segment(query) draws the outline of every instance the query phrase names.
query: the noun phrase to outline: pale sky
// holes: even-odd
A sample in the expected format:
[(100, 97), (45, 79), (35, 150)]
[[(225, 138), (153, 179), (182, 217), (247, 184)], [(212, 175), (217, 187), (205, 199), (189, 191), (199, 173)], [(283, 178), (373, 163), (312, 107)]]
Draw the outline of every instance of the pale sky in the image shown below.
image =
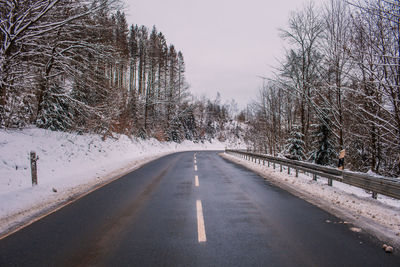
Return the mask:
[(126, 16), (129, 24), (145, 25), (151, 30), (153, 25), (166, 36), (167, 42), (173, 45), (184, 54), (186, 66), (186, 77), (190, 86), (190, 90), (194, 95), (215, 98), (216, 92), (220, 92), (223, 100), (235, 99), (239, 104), (240, 108), (244, 108), (252, 99), (256, 99), (258, 90), (262, 85), (262, 80), (257, 76), (271, 76), (272, 67), (277, 65), (277, 58), (282, 58), (283, 54), (282, 42), (279, 36), (278, 28), (286, 28), (290, 12), (300, 8), (304, 2), (300, 0), (240, 0), (203, 0), (199, 1), (187, 0), (125, 0), (127, 5)]

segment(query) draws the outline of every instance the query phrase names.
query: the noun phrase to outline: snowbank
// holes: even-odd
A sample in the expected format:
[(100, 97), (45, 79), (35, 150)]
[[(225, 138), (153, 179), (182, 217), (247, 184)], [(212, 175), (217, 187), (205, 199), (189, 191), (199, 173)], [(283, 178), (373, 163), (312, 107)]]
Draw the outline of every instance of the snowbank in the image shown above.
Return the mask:
[[(154, 139), (148, 140), (133, 140), (123, 135), (119, 136), (115, 139), (110, 138), (102, 141), (100, 136), (91, 134), (78, 135), (33, 128), (22, 130), (0, 130), (0, 233), (10, 229), (33, 215), (37, 214), (66, 200), (72, 196), (89, 190), (99, 184), (104, 183), (121, 174), (132, 170), (158, 157), (174, 152), (192, 150), (222, 150), (227, 146), (240, 146), (240, 144), (214, 142), (201, 144), (186, 141), (180, 144), (174, 143), (161, 143)], [(29, 158), (30, 151), (35, 151), (39, 157), (38, 164), (38, 185), (32, 188)]]
[(372, 199), (371, 194), (362, 189), (335, 181), (333, 181), (333, 186), (328, 186), (328, 180), (320, 177), (317, 181), (313, 181), (311, 176), (301, 173), (296, 178), (294, 174), (288, 175), (286, 171), (280, 172), (279, 164), (275, 170), (271, 167), (264, 166), (229, 154), (223, 154), (224, 157), (255, 171), (265, 178), (286, 190), (335, 215), (344, 220), (342, 223), (351, 223), (374, 235), (383, 241), (390, 242), (398, 247), (400, 246), (400, 201), (383, 195), (378, 195), (378, 200)]

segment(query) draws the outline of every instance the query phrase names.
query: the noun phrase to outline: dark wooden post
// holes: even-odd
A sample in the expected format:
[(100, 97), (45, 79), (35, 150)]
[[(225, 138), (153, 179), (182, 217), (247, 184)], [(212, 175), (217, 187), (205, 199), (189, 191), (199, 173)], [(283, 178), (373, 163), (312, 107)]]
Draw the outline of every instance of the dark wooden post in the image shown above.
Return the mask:
[(32, 186), (36, 185), (38, 184), (37, 175), (37, 163), (38, 157), (36, 157), (36, 153), (33, 151), (31, 151), (30, 154), (31, 171), (32, 181)]

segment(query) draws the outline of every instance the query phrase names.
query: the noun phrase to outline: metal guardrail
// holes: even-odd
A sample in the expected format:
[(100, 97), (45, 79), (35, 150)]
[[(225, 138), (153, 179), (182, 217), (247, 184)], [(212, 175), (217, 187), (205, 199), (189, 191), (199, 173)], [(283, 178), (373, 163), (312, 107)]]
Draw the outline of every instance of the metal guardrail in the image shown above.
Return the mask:
[(234, 154), (251, 161), (270, 165), (272, 162), (274, 169), (276, 164), (280, 164), (280, 169), (281, 173), (283, 170), (282, 166), (287, 166), (288, 175), (290, 174), (291, 168), (295, 170), (296, 178), (298, 175), (298, 171), (301, 170), (305, 172), (313, 174), (313, 179), (317, 181), (317, 177), (324, 177), (328, 179), (328, 185), (332, 185), (333, 180), (371, 191), (373, 198), (377, 198), (377, 193), (398, 199), (400, 199), (400, 180), (393, 178), (380, 178), (365, 174), (339, 170), (337, 169), (300, 161), (274, 157), (265, 154), (250, 152), (242, 150), (238, 150), (226, 149), (225, 152), (230, 154)]

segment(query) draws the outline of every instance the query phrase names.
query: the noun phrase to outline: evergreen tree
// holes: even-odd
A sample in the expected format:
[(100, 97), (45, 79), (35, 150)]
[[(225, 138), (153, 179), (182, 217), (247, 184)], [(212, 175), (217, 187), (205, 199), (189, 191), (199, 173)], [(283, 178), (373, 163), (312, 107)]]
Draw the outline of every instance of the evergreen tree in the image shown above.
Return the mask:
[(335, 150), (333, 137), (331, 125), (331, 119), (329, 115), (329, 109), (326, 108), (322, 110), (323, 116), (319, 120), (318, 124), (314, 125), (315, 129), (313, 136), (314, 142), (313, 141), (314, 150), (312, 153), (311, 159), (316, 163), (322, 165), (333, 165), (333, 159), (336, 158), (336, 154)]
[(43, 99), (42, 108), (39, 113), (36, 120), (36, 125), (41, 128), (49, 129), (55, 131), (68, 131), (72, 128), (73, 122), (73, 113), (67, 99), (59, 95), (63, 92), (63, 89), (57, 86), (53, 86), (50, 90), (45, 92)]
[(285, 148), (285, 153), (287, 158), (297, 160), (301, 160), (305, 159), (305, 151), (304, 146), (303, 135), (300, 130), (300, 127), (297, 125), (293, 125), (292, 130), (290, 133), (290, 136), (287, 141), (287, 144)]

